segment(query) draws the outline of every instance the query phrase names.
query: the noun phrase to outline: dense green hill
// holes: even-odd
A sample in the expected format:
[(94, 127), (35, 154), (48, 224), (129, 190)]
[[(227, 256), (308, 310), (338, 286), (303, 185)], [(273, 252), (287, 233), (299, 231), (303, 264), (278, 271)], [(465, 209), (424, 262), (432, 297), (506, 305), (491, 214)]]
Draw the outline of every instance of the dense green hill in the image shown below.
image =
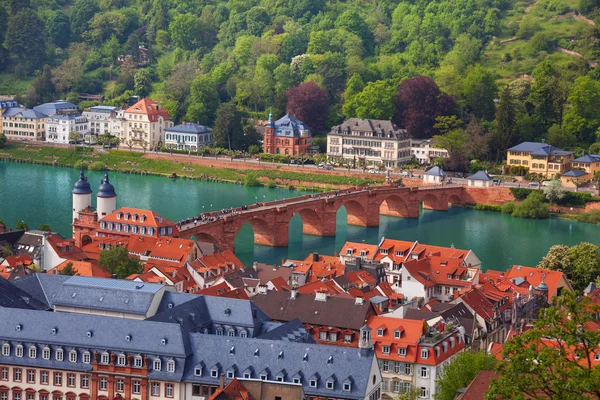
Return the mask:
[[(448, 136), (457, 154), (473, 158), (496, 158), (507, 146), (519, 141), (545, 138), (559, 146), (584, 150), (597, 141), (600, 101), (600, 72), (594, 69), (600, 51), (598, 31), (594, 23), (598, 0), (457, 0), (373, 1), (287, 0), (0, 0), (0, 66), (0, 94), (18, 94), (27, 105), (59, 97), (78, 102), (80, 93), (105, 95), (106, 102), (120, 105), (131, 93), (159, 100), (175, 119), (213, 124), (219, 103), (234, 102), (249, 115), (264, 119), (271, 110), (278, 117), (288, 108), (288, 89), (313, 80), (318, 86), (296, 91), (292, 110), (307, 117), (315, 130), (322, 132), (348, 116), (390, 118), (420, 136), (460, 131), (460, 135)], [(326, 95), (330, 105), (324, 116), (307, 106), (312, 97)], [(434, 116), (456, 114), (459, 121), (434, 128)], [(420, 75), (432, 77), (438, 85), (426, 79), (405, 80)], [(464, 164), (463, 157), (456, 157), (457, 164)], [(430, 102), (431, 96), (444, 100)], [(81, 107), (93, 104), (82, 100)], [(396, 99), (399, 88), (404, 94)]]

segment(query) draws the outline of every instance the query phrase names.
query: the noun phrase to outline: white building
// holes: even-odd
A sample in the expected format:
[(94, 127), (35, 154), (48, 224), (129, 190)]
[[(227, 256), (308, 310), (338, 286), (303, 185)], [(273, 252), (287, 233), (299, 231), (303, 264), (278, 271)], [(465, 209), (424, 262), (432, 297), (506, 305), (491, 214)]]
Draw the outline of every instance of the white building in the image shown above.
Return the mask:
[(395, 167), (408, 163), (411, 159), (411, 141), (405, 129), (400, 129), (390, 121), (354, 118), (350, 118), (340, 125), (332, 127), (327, 137), (327, 155), (330, 160), (337, 161), (350, 160), (357, 165), (363, 163), (367, 165), (384, 165), (388, 167)]
[(212, 133), (212, 129), (199, 124), (194, 123), (184, 122), (182, 124), (165, 129), (165, 145), (172, 149), (196, 151), (200, 148), (206, 146), (214, 146), (214, 134)]
[(91, 107), (82, 113), (88, 120), (90, 124), (90, 129), (89, 134), (96, 137), (104, 134), (113, 134), (112, 127), (112, 118), (113, 114), (116, 114), (117, 107), (111, 106), (100, 105)]
[(478, 171), (478, 172), (473, 175), (472, 175), (467, 178), (467, 182), (469, 187), (489, 187), (491, 184), (493, 180), (491, 176), (484, 171)]
[(440, 167), (436, 166), (435, 166), (423, 173), (423, 182), (428, 183), (442, 183), (445, 179), (447, 174)]
[(429, 165), (433, 159), (438, 158), (448, 158), (448, 152), (446, 149), (435, 147), (433, 143), (430, 139), (412, 139), (411, 143), (411, 154), (413, 158), (417, 160), (420, 164), (425, 165)]
[(76, 141), (70, 139), (71, 133), (76, 133), (78, 136), (77, 140), (82, 139), (89, 133), (89, 121), (85, 116), (73, 114), (56, 114), (46, 119), (46, 141), (49, 142), (59, 144), (68, 144)]

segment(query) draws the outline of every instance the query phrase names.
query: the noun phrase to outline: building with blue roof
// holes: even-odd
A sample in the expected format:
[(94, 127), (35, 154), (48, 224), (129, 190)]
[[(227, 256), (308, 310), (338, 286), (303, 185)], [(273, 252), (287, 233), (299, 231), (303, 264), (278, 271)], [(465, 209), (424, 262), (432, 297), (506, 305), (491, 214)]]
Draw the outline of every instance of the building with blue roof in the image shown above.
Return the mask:
[(489, 187), (491, 184), (493, 179), (487, 172), (483, 171), (478, 171), (478, 172), (468, 177), (467, 180), (468, 186), (473, 187)]
[(165, 129), (165, 144), (168, 148), (180, 150), (185, 150), (196, 151), (200, 148), (206, 146), (214, 147), (214, 135), (211, 128), (196, 123), (184, 122), (182, 124)]
[(598, 171), (600, 171), (600, 155), (594, 154), (584, 154), (581, 157), (574, 159), (571, 164), (572, 169), (561, 176), (561, 180), (563, 181), (563, 185), (567, 187), (575, 187), (573, 180), (587, 181), (591, 180)]
[(277, 154), (294, 155), (308, 154), (312, 141), (311, 132), (307, 125), (303, 122), (297, 119), (288, 113), (276, 121), (274, 121), (270, 112), (268, 122), (265, 127), (265, 133), (263, 143), (265, 153)]
[(444, 181), (447, 174), (446, 173), (443, 169), (438, 166), (435, 166), (424, 172), (423, 177), (423, 182), (428, 183), (441, 183)]
[(526, 168), (531, 173), (536, 173), (548, 178), (554, 178), (557, 174), (561, 175), (571, 169), (571, 163), (574, 157), (574, 152), (563, 150), (549, 144), (542, 140), (542, 142), (523, 142), (516, 146), (512, 147), (507, 150), (507, 165), (512, 166), (517, 166)]
[(78, 108), (75, 104), (68, 102), (64, 100), (58, 100), (58, 101), (46, 103), (33, 107), (34, 111), (44, 114), (49, 117), (51, 117), (57, 114), (66, 115), (79, 114)]
[(2, 127), (1, 132), (10, 140), (33, 141), (44, 141), (46, 132), (46, 121), (47, 115), (32, 109), (28, 109), (21, 107), (12, 107), (2, 110), (2, 114), (1, 123)]
[(80, 114), (63, 114), (57, 113), (47, 118), (46, 123), (46, 141), (57, 144), (67, 145), (71, 143), (75, 144), (84, 138), (89, 133), (90, 125), (88, 119), (84, 116)]

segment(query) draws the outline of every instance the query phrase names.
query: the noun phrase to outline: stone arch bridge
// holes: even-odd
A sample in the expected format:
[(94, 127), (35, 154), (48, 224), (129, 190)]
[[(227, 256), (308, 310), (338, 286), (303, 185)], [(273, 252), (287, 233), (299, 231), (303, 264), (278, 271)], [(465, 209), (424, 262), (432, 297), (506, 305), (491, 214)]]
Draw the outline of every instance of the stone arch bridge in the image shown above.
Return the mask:
[(236, 209), (228, 214), (222, 214), (218, 212), (204, 213), (205, 222), (181, 224), (180, 229), (180, 237), (189, 238), (193, 236), (199, 241), (215, 243), (222, 250), (234, 250), (236, 236), (241, 228), (248, 222), (254, 231), (254, 242), (261, 245), (283, 247), (288, 246), (288, 229), (290, 221), (297, 213), (301, 216), (303, 223), (303, 233), (318, 236), (336, 236), (336, 212), (344, 205), (348, 213), (347, 224), (352, 225), (370, 227), (379, 226), (379, 215), (409, 218), (418, 218), (420, 205), (427, 209), (447, 211), (449, 204), (473, 204), (465, 188), (459, 185), (443, 185), (412, 188), (381, 186), (368, 189), (362, 188), (304, 196), (250, 205), (246, 210)]

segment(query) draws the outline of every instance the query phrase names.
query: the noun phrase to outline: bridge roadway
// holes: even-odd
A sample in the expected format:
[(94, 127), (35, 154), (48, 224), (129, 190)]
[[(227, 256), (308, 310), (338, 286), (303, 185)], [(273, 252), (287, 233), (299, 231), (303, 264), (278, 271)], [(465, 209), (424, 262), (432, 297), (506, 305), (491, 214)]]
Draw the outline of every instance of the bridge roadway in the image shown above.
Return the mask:
[(440, 185), (409, 188), (385, 185), (368, 188), (360, 187), (255, 204), (244, 207), (204, 213), (180, 222), (178, 226), (181, 238), (195, 237), (199, 241), (215, 243), (222, 250), (234, 250), (235, 240), (237, 234), (244, 224), (249, 222), (254, 232), (254, 240), (256, 244), (286, 247), (288, 243), (288, 229), (291, 218), (299, 213), (303, 222), (303, 233), (320, 236), (336, 236), (336, 213), (340, 207), (345, 206), (348, 214), (347, 223), (351, 225), (373, 227), (379, 225), (379, 215), (410, 218), (418, 218), (420, 203), (427, 209), (448, 211), (448, 204), (466, 204), (473, 203), (467, 193), (468, 189), (460, 185)]

